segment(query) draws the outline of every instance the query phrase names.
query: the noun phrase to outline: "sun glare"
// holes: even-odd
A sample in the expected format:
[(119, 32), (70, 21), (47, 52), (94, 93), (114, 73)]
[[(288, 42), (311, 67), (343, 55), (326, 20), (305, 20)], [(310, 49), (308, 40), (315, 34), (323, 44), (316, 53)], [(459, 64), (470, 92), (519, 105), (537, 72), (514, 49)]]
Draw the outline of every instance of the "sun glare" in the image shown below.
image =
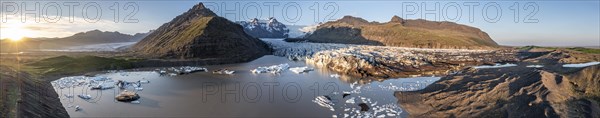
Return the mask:
[(14, 37), (10, 37), (9, 39), (13, 41), (18, 41), (22, 39), (24, 37), (16, 36)]
[(6, 26), (2, 26), (4, 27), (0, 29), (0, 38), (4, 39), (6, 38), (13, 41), (18, 41), (23, 39), (26, 35), (30, 35), (30, 31), (25, 28), (25, 24), (23, 23), (12, 23), (10, 24), (2, 24)]

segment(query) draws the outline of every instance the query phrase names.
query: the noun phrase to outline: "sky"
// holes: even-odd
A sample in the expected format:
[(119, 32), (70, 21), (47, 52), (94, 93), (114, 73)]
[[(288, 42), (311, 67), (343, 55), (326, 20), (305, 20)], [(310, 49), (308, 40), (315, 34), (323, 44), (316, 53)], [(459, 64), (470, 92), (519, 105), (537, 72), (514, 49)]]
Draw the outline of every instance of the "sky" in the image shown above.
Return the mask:
[(502, 45), (517, 46), (529, 45), (552, 46), (600, 46), (600, 2), (596, 0), (584, 0), (564, 1), (560, 0), (540, 1), (420, 1), (398, 1), (380, 0), (376, 1), (358, 0), (328, 1), (266, 1), (262, 0), (244, 1), (205, 1), (183, 0), (170, 1), (166, 0), (146, 0), (130, 1), (126, 0), (100, 1), (89, 0), (81, 1), (9, 1), (2, 0), (0, 6), (0, 38), (23, 37), (65, 37), (80, 32), (98, 29), (104, 31), (116, 31), (129, 34), (144, 32), (154, 29), (186, 11), (199, 2), (203, 2), (209, 8), (219, 15), (234, 21), (246, 20), (256, 17), (263, 20), (273, 16), (279, 21), (289, 25), (312, 25), (338, 19), (346, 15), (350, 15), (363, 18), (369, 21), (387, 22), (395, 15), (408, 19), (424, 19), (436, 21), (449, 21), (476, 27), (488, 33), (492, 39)]

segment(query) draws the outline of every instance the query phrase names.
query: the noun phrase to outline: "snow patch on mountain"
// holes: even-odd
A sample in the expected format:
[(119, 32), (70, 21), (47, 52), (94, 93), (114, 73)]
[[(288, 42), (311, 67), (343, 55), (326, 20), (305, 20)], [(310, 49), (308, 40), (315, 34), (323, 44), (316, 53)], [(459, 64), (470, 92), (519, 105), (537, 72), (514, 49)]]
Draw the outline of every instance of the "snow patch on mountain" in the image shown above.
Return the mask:
[(275, 18), (272, 17), (266, 20), (260, 20), (256, 18), (252, 19), (249, 21), (238, 21), (237, 23), (243, 26), (245, 32), (254, 37), (259, 38), (287, 38), (289, 35), (289, 30), (286, 25), (282, 23), (277, 21)]

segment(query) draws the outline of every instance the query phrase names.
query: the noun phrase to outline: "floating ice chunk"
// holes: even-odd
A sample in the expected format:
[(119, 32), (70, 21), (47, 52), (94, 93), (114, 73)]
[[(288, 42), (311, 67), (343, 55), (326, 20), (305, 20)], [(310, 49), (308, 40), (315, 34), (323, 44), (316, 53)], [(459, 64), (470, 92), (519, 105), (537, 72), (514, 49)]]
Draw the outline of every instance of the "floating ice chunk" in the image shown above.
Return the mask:
[(143, 91), (143, 88), (141, 87), (136, 87), (135, 90), (139, 91)]
[(508, 63), (506, 64), (496, 64), (492, 66), (488, 65), (477, 66), (473, 67), (476, 69), (481, 69), (496, 68), (502, 68), (507, 67), (518, 66), (515, 64)]
[(140, 101), (136, 100), (137, 101), (132, 101), (129, 103), (136, 104), (140, 104)]
[(75, 105), (75, 111), (79, 111), (83, 109), (81, 108), (77, 105), (76, 107)]
[(584, 67), (591, 66), (595, 65), (600, 64), (600, 62), (588, 62), (588, 63), (572, 64), (564, 64), (563, 67), (574, 68), (579, 68)]
[(93, 86), (89, 89), (94, 90), (103, 90), (110, 89), (114, 88), (115, 83), (113, 82), (102, 82), (96, 85), (91, 85)]
[(355, 97), (351, 97), (351, 98), (345, 101), (346, 103), (351, 104), (355, 104), (355, 99), (354, 101)]
[(312, 101), (323, 107), (330, 109), (331, 111), (335, 111), (333, 107), (334, 103), (330, 100), (331, 99), (325, 96), (319, 96), (315, 98), (316, 99)]
[(303, 67), (298, 67), (290, 68), (289, 70), (293, 72), (298, 74), (302, 73), (306, 73), (315, 69), (311, 68), (310, 68), (306, 66)]
[(226, 69), (221, 69), (213, 71), (213, 74), (229, 74), (230, 75), (234, 73), (235, 71), (230, 70)]
[(98, 77), (92, 77), (91, 81), (92, 80), (97, 81), (105, 81), (110, 79), (106, 77), (96, 76)]
[(532, 68), (541, 68), (545, 66), (542, 65), (529, 65), (525, 67)]
[(147, 84), (151, 82), (148, 80), (139, 80), (141, 81), (137, 81), (142, 84)]
[(79, 95), (76, 95), (82, 99), (87, 100), (92, 98), (92, 96), (88, 94), (83, 94)]
[(266, 67), (258, 67), (255, 69), (251, 70), (252, 73), (271, 73), (276, 74), (280, 73), (289, 68), (289, 66), (286, 62), (285, 64), (274, 65)]
[(338, 74), (331, 74), (330, 77), (333, 78), (340, 78), (340, 75)]

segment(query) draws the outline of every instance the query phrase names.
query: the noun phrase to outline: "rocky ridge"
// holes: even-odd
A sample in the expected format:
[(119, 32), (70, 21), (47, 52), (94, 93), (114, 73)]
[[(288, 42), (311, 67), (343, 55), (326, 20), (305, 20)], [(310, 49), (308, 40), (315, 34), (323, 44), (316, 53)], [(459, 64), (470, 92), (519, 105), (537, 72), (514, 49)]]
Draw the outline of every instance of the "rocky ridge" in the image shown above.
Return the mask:
[(326, 43), (336, 43), (355, 44), (374, 45), (395, 46), (402, 47), (433, 48), (464, 49), (490, 49), (499, 47), (499, 45), (490, 38), (488, 34), (476, 28), (451, 22), (443, 22), (429, 21), (420, 19), (416, 20), (406, 20), (394, 15), (388, 23), (369, 22), (361, 18), (350, 16), (345, 16), (337, 21), (332, 21), (319, 25), (316, 31), (311, 34), (305, 36), (303, 39), (311, 42)]

